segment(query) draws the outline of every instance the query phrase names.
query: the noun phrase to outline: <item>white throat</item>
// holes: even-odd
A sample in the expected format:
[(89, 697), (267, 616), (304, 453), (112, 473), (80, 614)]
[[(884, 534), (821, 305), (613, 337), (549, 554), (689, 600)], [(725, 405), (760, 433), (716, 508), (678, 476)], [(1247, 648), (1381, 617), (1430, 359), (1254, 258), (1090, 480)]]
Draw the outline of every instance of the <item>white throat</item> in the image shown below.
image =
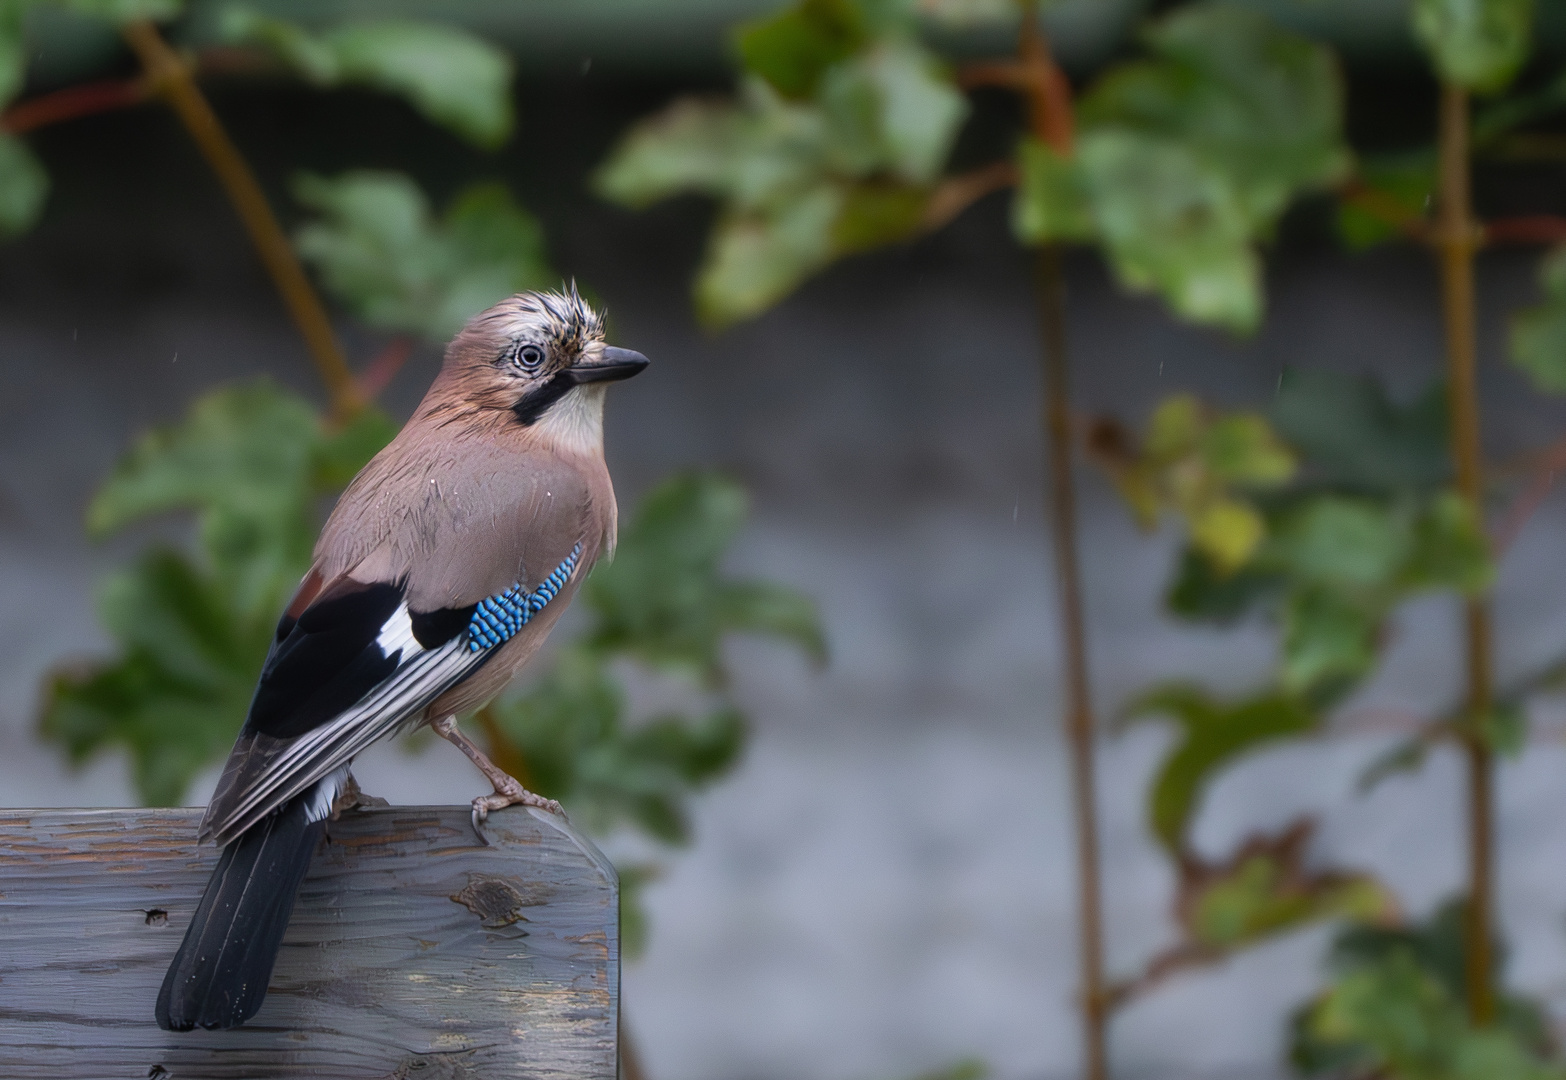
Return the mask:
[(607, 387), (603, 383), (575, 387), (552, 405), (532, 427), (544, 442), (558, 451), (583, 456), (603, 456), (603, 411)]

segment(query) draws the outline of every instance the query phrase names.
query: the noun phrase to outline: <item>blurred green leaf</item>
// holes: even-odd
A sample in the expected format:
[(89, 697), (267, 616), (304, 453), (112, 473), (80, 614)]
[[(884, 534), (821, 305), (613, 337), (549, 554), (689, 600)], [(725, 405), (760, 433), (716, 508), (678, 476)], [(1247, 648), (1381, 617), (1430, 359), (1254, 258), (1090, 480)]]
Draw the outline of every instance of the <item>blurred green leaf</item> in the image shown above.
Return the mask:
[(46, 738), (64, 745), (72, 761), (79, 764), (105, 746), (121, 746), (130, 753), (133, 778), (140, 798), (149, 805), (180, 805), (193, 776), (226, 751), (242, 722), (270, 640), (272, 612), (261, 614), (236, 609), (227, 586), (214, 574), (196, 569), (183, 555), (156, 548), (105, 582), (99, 604), (102, 621), (121, 644), (122, 656), (113, 662), (84, 664), (55, 672), (46, 683), (39, 730)]
[(1533, 0), (1413, 0), (1411, 11), (1414, 34), (1430, 54), (1439, 78), (1478, 92), (1489, 93), (1504, 89), (1526, 60), (1529, 52), (1533, 17)]
[(59, 0), (66, 9), (85, 16), (104, 19), (119, 24), (140, 20), (165, 21), (176, 17), (184, 10), (183, 0)]
[(42, 166), (23, 142), (12, 136), (0, 134), (0, 235), (15, 235), (29, 229), (41, 214), (49, 187), (48, 177)]
[(1321, 699), (1334, 697), (1368, 674), (1375, 662), (1382, 611), (1379, 607), (1359, 603), (1335, 590), (1317, 587), (1292, 590), (1286, 598), (1282, 614), (1283, 630), (1279, 682), (1287, 691), (1303, 694), (1308, 692)]
[(302, 256), (315, 265), (327, 287), (367, 323), (381, 328), (414, 332), (434, 342), (448, 340), (472, 315), (515, 292), (546, 287), (556, 280), (546, 261), (542, 229), (498, 184), (479, 184), (461, 191), (441, 219), (435, 219), (421, 190), (409, 177), (392, 172), (353, 171), (332, 179), (303, 174), (295, 183), (295, 196), (321, 216), (298, 231), (295, 242)]
[(1356, 785), (1359, 794), (1367, 794), (1383, 781), (1398, 773), (1415, 771), (1422, 768), (1432, 746), (1432, 741), (1429, 737), (1422, 735), (1399, 742), (1377, 757), (1360, 773)]
[(1296, 192), (1328, 186), (1346, 175), (1350, 157), (1341, 137), (1343, 94), (1337, 66), (1328, 49), (1275, 24), (1258, 12), (1223, 4), (1193, 4), (1151, 25), (1142, 38), (1153, 58), (1118, 66), (1093, 86), (1080, 102), (1079, 117), (1085, 131), (1121, 129), (1175, 142), (1205, 160), (1231, 188), (1251, 232), (1265, 236)]
[(33, 0), (5, 0), (0, 6), (0, 106), (10, 102), (22, 88), (26, 75), (27, 53), (24, 32), (24, 19), (29, 8), (33, 6)]
[(1482, 591), (1493, 582), (1495, 571), (1482, 521), (1472, 505), (1456, 493), (1448, 491), (1438, 494), (1423, 510), (1414, 525), (1412, 552), (1402, 572), (1404, 588), (1448, 588), (1472, 595)]
[(343, 23), (318, 34), (238, 5), (223, 12), (221, 31), (229, 41), (248, 41), (263, 45), (309, 80), (323, 86), (359, 85), (401, 95), (430, 120), (485, 148), (498, 147), (509, 137), (513, 123), (510, 89), (512, 63), (508, 54), (469, 32), (445, 23), (398, 20)]
[(597, 567), (584, 588), (585, 598), (598, 620), (587, 640), (596, 649), (628, 654), (652, 666), (684, 670), (711, 684), (721, 681), (720, 641), (727, 632), (764, 633), (791, 641), (819, 660), (824, 657), (824, 643), (811, 600), (796, 592), (761, 583), (731, 580), (722, 575), (719, 563), (746, 515), (746, 496), (741, 486), (710, 473), (692, 472), (668, 480), (646, 498), (631, 523), (623, 528), (614, 560)]
[(806, 0), (778, 15), (749, 25), (738, 38), (747, 67), (733, 101), (684, 99), (632, 127), (592, 178), (599, 195), (634, 208), (687, 191), (707, 195), (721, 204), (693, 290), (699, 318), (717, 329), (766, 310), (837, 258), (909, 237), (921, 228), (929, 195), (969, 107), (943, 64), (908, 32), (905, 18), (890, 6), (859, 6), (847, 0)]
[(1519, 756), (1526, 746), (1528, 735), (1528, 720), (1526, 711), (1518, 702), (1498, 702), (1492, 707), (1478, 727), (1485, 742), (1495, 754), (1513, 759)]
[(1036, 244), (1055, 241), (1087, 241), (1095, 235), (1095, 223), (1084, 176), (1075, 161), (1058, 155), (1048, 146), (1034, 139), (1025, 139), (1018, 146), (1018, 164), (1021, 176), (1014, 199), (1012, 217), (1014, 232), (1023, 242)]
[(921, 228), (929, 194), (927, 190), (891, 183), (872, 182), (857, 183), (849, 188), (832, 230), (832, 247), (837, 254), (846, 254), (868, 250), (908, 238)]
[(57, 672), (46, 686), (40, 730), (80, 762), (102, 747), (121, 746), (130, 751), (138, 794), (149, 805), (178, 804), (194, 775), (226, 751), (244, 717), (284, 598), (309, 566), (320, 497), (342, 485), (390, 438), (394, 428), (382, 414), (367, 409), (341, 431), (328, 432), (308, 403), (265, 381), (211, 392), (195, 402), (183, 422), (155, 430), (135, 443), (88, 506), (88, 528), (99, 537), (153, 514), (179, 510), (194, 512), (198, 523), (199, 559), (155, 547), (130, 568), (109, 578), (100, 597), (100, 619), (119, 645), (118, 657)]
[(1377, 588), (1389, 585), (1411, 550), (1411, 538), (1409, 526), (1384, 505), (1368, 499), (1327, 496), (1309, 499), (1281, 522), (1270, 554), (1302, 581), (1349, 589)]
[(682, 192), (691, 191), (722, 199), (741, 211), (763, 207), (817, 182), (826, 164), (828, 136), (826, 119), (818, 109), (785, 100), (759, 79), (742, 80), (738, 103), (684, 98), (634, 126), (593, 176), (597, 193), (624, 206), (641, 207)]
[(1306, 477), (1333, 486), (1388, 492), (1404, 489), (1427, 490), (1445, 483), (1451, 472), (1447, 451), (1445, 394), (1442, 385), (1432, 385), (1406, 407), (1391, 403), (1382, 384), (1370, 376), (1350, 376), (1322, 370), (1289, 369), (1282, 375), (1270, 417), (1285, 441), (1303, 455)]
[(757, 213), (725, 215), (714, 227), (694, 288), (698, 317), (716, 329), (763, 312), (832, 260), (835, 252), (834, 230), (846, 203), (843, 188), (829, 183), (807, 190), (794, 199)]
[(918, 1074), (911, 1080), (982, 1080), (991, 1075), (991, 1070), (985, 1062), (977, 1058), (966, 1058), (944, 1067)]
[(1121, 283), (1135, 291), (1156, 291), (1183, 317), (1243, 331), (1253, 330), (1261, 318), (1260, 264), (1250, 245), (1250, 227), (1245, 209), (1227, 179), (1183, 144), (1123, 130), (1096, 130), (1082, 136), (1077, 153), (1093, 201), (1094, 215), (1110, 261)]
[(197, 400), (183, 423), (156, 429), (141, 438), (120, 462), (87, 508), (89, 532), (100, 537), (140, 518), (177, 509), (196, 511), (202, 547), (218, 571), (232, 580), (237, 605), (243, 611), (271, 610), (308, 566), (315, 533), (312, 500), (319, 491), (312, 483), (316, 451), (322, 437), (320, 424), (310, 405), (264, 381), (251, 385), (217, 391)]
[(623, 960), (635, 961), (644, 954), (650, 931), (649, 918), (646, 912), (643, 896), (646, 886), (661, 877), (661, 867), (652, 863), (616, 864), (620, 913), (620, 954)]
[(944, 165), (955, 134), (969, 111), (965, 98), (957, 90), (943, 64), (914, 41), (896, 38), (878, 42), (862, 54), (831, 68), (822, 84), (820, 100), (835, 136), (835, 160), (851, 175), (866, 175), (881, 169), (908, 184), (927, 184), (934, 180)]
[(1543, 303), (1516, 313), (1512, 318), (1509, 337), (1511, 361), (1526, 373), (1539, 390), (1550, 393), (1566, 393), (1566, 245), (1554, 249), (1541, 260), (1538, 277), (1545, 299)]
[(1220, 702), (1192, 684), (1173, 683), (1160, 686), (1134, 700), (1126, 709), (1128, 719), (1162, 716), (1176, 721), (1181, 734), (1157, 771), (1149, 802), (1152, 831), (1170, 854), (1178, 858), (1188, 848), (1188, 832), (1207, 784), (1217, 772), (1240, 756), (1269, 742), (1309, 733), (1317, 727), (1317, 717), (1296, 698), (1269, 694), (1232, 703)]
[(504, 732), (524, 754), (536, 791), (562, 800), (592, 831), (605, 832), (624, 821), (666, 844), (685, 844), (690, 839), (685, 797), (725, 772), (738, 758), (744, 742), (745, 724), (736, 710), (725, 706), (697, 719), (668, 715), (627, 727), (623, 693), (601, 660), (586, 649), (565, 649), (551, 671), (528, 692), (495, 705), (492, 710)]
[(1203, 883), (1191, 904), (1190, 927), (1193, 939), (1208, 947), (1231, 950), (1318, 920), (1345, 918), (1365, 920), (1383, 917), (1393, 908), (1388, 892), (1372, 877), (1361, 874), (1307, 874), (1276, 853), (1259, 851), (1247, 854), (1216, 877)]
[(826, 69), (852, 55), (865, 45), (870, 35), (858, 6), (850, 0), (804, 0), (778, 14), (741, 25), (734, 38), (746, 68), (767, 80), (779, 92), (789, 97), (806, 98), (812, 94)]
[(1193, 547), (1187, 547), (1182, 553), (1174, 579), (1166, 597), (1166, 604), (1174, 614), (1187, 619), (1228, 626), (1271, 601), (1282, 587), (1282, 579), (1277, 573), (1246, 565), (1232, 573), (1222, 573), (1209, 557)]
[[(1295, 1016), (1291, 1058), (1307, 1075), (1372, 1073), (1402, 1080), (1559, 1080), (1566, 1072), (1546, 1059), (1552, 1049), (1547, 1019), (1536, 1005), (1512, 995), (1500, 995), (1497, 1023), (1481, 1030), (1470, 1027), (1464, 1006), (1463, 917), (1460, 903), (1444, 904), (1425, 924), (1401, 928), (1354, 926), (1340, 934), (1331, 951), (1336, 977), (1331, 987)], [(1495, 948), (1498, 967), (1502, 950)]]
[[(1374, 199), (1392, 213), (1412, 221), (1423, 220), (1434, 197), (1436, 177), (1436, 163), (1433, 151), (1421, 150), (1414, 153), (1366, 160), (1361, 163), (1358, 178)], [(1385, 214), (1372, 213), (1360, 203), (1350, 199), (1340, 199), (1338, 206), (1337, 228), (1340, 237), (1351, 250), (1360, 250), (1403, 237), (1399, 226)]]

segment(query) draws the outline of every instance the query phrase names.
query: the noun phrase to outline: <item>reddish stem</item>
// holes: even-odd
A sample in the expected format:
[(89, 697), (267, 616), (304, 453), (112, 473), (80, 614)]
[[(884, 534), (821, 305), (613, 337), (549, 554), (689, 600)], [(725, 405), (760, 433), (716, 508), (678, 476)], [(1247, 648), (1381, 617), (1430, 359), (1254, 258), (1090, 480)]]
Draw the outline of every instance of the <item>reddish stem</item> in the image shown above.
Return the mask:
[(360, 400), (367, 403), (374, 400), (385, 388), (411, 356), (414, 344), (413, 338), (400, 334), (392, 340), (362, 368), (356, 379)]
[(1566, 217), (1551, 215), (1527, 215), (1500, 219), (1486, 223), (1484, 227), (1484, 238), (1487, 243), (1512, 243), (1529, 245), (1542, 244), (1554, 244), (1566, 241)]
[(152, 96), (151, 88), (145, 77), (125, 80), (106, 80), (84, 84), (41, 95), (13, 106), (0, 115), (0, 129), (11, 134), (19, 134), (59, 122), (142, 104)]

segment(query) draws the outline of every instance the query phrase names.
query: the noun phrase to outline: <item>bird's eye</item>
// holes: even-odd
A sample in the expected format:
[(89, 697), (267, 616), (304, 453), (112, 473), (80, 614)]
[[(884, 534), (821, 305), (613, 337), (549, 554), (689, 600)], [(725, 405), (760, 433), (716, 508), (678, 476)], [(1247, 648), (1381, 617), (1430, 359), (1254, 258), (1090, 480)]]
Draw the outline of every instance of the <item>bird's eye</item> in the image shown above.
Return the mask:
[(543, 362), (545, 354), (542, 348), (533, 344), (528, 344), (520, 347), (514, 354), (514, 361), (522, 368), (529, 371), (536, 370)]

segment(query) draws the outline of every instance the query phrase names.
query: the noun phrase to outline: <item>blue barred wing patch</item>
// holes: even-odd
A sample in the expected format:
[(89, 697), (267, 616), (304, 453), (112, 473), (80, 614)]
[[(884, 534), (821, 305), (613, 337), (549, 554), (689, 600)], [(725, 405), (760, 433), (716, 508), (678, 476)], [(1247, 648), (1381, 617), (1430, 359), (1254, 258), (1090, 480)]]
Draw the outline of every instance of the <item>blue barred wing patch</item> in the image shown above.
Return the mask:
[(500, 594), (480, 601), (468, 623), (468, 651), (475, 653), (501, 644), (516, 634), (557, 595), (572, 576), (581, 553), (581, 546), (579, 542), (571, 552), (535, 590), (527, 591), (519, 582)]

